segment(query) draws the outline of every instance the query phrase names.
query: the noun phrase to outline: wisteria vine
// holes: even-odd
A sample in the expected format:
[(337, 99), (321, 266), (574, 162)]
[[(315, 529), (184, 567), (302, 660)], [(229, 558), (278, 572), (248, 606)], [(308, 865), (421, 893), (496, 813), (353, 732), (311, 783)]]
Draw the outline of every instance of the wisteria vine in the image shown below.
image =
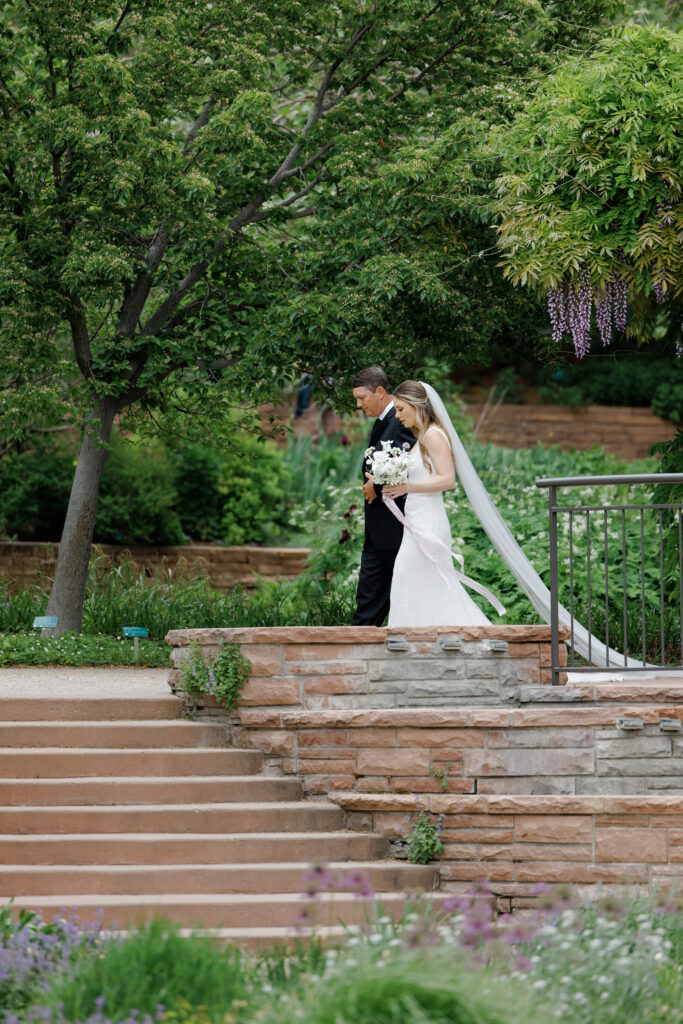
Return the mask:
[(611, 278), (594, 292), (588, 268), (584, 267), (578, 277), (554, 287), (548, 287), (548, 307), (554, 341), (559, 342), (566, 333), (571, 335), (577, 357), (582, 358), (589, 352), (592, 305), (595, 301), (596, 320), (602, 341), (605, 346), (609, 344), (613, 329), (625, 331), (627, 319), (627, 283), (617, 267), (613, 268)]

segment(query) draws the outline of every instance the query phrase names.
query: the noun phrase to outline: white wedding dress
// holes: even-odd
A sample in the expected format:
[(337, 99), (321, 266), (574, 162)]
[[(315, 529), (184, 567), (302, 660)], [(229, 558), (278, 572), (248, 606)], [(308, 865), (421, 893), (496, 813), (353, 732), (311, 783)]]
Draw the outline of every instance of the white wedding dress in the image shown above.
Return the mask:
[[(407, 522), (393, 571), (388, 626), (446, 626), (487, 625), (490, 621), (475, 603), (458, 579), (451, 554), (452, 540), (442, 492), (412, 493), (407, 494), (404, 512)], [(408, 481), (415, 482), (427, 480), (430, 474), (423, 461), (419, 444), (415, 444), (410, 453), (408, 461)], [(419, 537), (425, 537), (441, 543), (430, 544), (431, 558), (426, 555)], [(442, 432), (437, 426), (428, 429)]]
[[(405, 517), (418, 533), (417, 539), (405, 525), (403, 539), (395, 564), (391, 594), (389, 626), (487, 624), (488, 620), (464, 590), (445, 548), (450, 548), (450, 532), (441, 492), (431, 494), (409, 494), (406, 500)], [(551, 598), (550, 591), (522, 550), (485, 489), (452, 423), (443, 401), (431, 385), (422, 382), (435, 414), (445, 428), (455, 460), (457, 475), (473, 510), (491, 542), (542, 619), (549, 624), (551, 616)], [(574, 650), (594, 666), (618, 666), (624, 659), (623, 655), (607, 646), (573, 618), (568, 610), (558, 605), (559, 625), (572, 626)], [(429, 475), (417, 446), (411, 450), (410, 480), (426, 479)], [(469, 587), (482, 594), (502, 616), (504, 610), (495, 596), (478, 582), (469, 579)], [(450, 587), (445, 584), (442, 577), (448, 567), (457, 576)], [(594, 674), (583, 679), (622, 679), (624, 675)], [(648, 669), (641, 661), (628, 657), (627, 668)], [(428, 534), (433, 529), (438, 539), (433, 545)]]

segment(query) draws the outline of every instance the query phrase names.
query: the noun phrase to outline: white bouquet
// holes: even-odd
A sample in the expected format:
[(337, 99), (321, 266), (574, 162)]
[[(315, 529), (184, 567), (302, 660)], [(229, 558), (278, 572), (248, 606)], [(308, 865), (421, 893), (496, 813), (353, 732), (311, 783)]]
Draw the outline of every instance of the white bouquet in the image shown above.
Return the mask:
[(368, 448), (365, 453), (365, 458), (368, 469), (373, 478), (375, 483), (383, 485), (394, 485), (406, 482), (408, 473), (408, 458), (411, 450), (406, 442), (402, 448), (391, 447), (391, 441), (381, 441), (382, 448), (378, 450), (372, 447)]

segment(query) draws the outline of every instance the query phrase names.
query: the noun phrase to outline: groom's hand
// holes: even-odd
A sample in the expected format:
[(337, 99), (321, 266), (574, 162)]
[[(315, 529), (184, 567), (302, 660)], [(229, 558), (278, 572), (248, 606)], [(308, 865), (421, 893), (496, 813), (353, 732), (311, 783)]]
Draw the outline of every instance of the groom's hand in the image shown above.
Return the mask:
[(374, 487), (374, 480), (370, 473), (365, 472), (366, 477), (368, 478), (363, 486), (363, 492), (368, 503), (372, 503), (377, 497)]

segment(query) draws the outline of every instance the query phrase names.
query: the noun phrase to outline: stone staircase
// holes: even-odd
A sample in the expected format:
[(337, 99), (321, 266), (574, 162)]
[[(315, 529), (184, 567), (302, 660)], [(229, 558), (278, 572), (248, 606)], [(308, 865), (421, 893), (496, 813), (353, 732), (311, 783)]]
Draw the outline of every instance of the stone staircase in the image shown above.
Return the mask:
[[(408, 891), (430, 891), (438, 885), (435, 869), (388, 859), (388, 839), (374, 833), (344, 830), (342, 809), (323, 798), (303, 799), (299, 779), (263, 775), (264, 756), (260, 751), (228, 748), (223, 724), (180, 720), (181, 702), (176, 697), (128, 698), (36, 698), (4, 697), (0, 699), (0, 903), (12, 898), (15, 908), (41, 909), (47, 919), (74, 908), (82, 921), (101, 916), (106, 927), (124, 928), (155, 916), (171, 919), (184, 926), (203, 927), (244, 943), (267, 943), (294, 935), (293, 926), (305, 906), (317, 908), (317, 923), (325, 926), (362, 921), (369, 902), (357, 893), (375, 890), (387, 912), (400, 913)], [(339, 891), (323, 894), (306, 905), (302, 900), (305, 872), (316, 862), (338, 879)]]

